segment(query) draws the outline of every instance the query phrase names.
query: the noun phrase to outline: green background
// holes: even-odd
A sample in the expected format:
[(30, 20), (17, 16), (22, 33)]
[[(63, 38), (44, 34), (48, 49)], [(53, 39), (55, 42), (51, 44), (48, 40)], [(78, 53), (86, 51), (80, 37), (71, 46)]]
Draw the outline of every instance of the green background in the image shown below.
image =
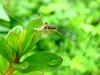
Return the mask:
[[(45, 39), (42, 40), (37, 43), (35, 50), (40, 52), (41, 51), (47, 51), (54, 52), (59, 55), (63, 58), (63, 62), (61, 66), (55, 70), (54, 70), (50, 72), (44, 72), (44, 75), (100, 75), (100, 0), (0, 0), (0, 35), (6, 35), (9, 30), (18, 25), (26, 26), (29, 21), (38, 16), (42, 17), (44, 22), (48, 22), (49, 24), (54, 26), (57, 27), (59, 33), (60, 31), (61, 33), (61, 35), (54, 33), (50, 35)], [(1, 55), (0, 58), (0, 74), (3, 72), (8, 65), (6, 64), (8, 63)], [(32, 72), (30, 73), (24, 75), (42, 75), (42, 72)], [(23, 75), (23, 74), (16, 72), (12, 75)]]

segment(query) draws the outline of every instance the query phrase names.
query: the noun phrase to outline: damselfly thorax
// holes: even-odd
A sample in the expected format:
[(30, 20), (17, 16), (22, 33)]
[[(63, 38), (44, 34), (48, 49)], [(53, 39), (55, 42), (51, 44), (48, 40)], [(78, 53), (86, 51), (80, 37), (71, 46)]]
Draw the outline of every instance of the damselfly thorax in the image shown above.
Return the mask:
[(44, 29), (56, 29), (56, 27), (48, 25), (47, 21), (44, 25)]
[(36, 28), (32, 28), (35, 30), (56, 30), (56, 27), (52, 26), (50, 26), (46, 21), (46, 23), (42, 25), (43, 26)]

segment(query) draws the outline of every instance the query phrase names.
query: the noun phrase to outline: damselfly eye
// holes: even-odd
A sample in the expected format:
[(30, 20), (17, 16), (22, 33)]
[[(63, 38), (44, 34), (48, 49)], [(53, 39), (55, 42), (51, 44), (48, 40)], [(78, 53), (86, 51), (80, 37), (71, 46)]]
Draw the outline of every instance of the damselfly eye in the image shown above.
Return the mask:
[(49, 26), (47, 22), (45, 22), (44, 27), (44, 29), (48, 29)]
[(48, 26), (45, 26), (44, 29), (48, 29)]

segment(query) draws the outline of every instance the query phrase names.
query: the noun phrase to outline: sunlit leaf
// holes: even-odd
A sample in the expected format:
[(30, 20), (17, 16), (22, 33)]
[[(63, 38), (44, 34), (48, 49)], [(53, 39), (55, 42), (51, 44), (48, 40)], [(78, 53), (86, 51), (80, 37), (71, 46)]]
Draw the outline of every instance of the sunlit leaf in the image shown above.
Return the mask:
[(10, 21), (10, 19), (4, 9), (2, 5), (0, 3), (0, 19), (6, 21)]
[(49, 71), (54, 69), (58, 67), (59, 67), (59, 64), (60, 66), (62, 62), (62, 58), (59, 56), (53, 53), (45, 52), (41, 52), (34, 54), (25, 59), (24, 61), (18, 64), (13, 64), (13, 66), (16, 70), (20, 72), (25, 73), (33, 71)]
[(22, 49), (23, 51), (21, 55), (22, 55), (28, 51), (30, 50), (30, 47), (31, 49), (33, 45), (39, 40), (40, 40), (41, 33), (39, 32), (41, 31), (37, 32), (39, 31), (35, 31), (32, 29), (36, 27), (37, 28), (41, 26), (42, 24), (42, 19), (36, 19), (30, 22), (29, 23), (25, 29), (23, 33), (24, 33), (23, 42), (23, 48)]
[[(23, 43), (23, 49), (22, 49), (23, 50), (21, 55), (22, 55), (33, 49), (32, 49), (34, 46), (41, 39), (41, 32), (40, 31), (34, 31), (32, 32), (33, 33), (28, 35), (28, 37), (27, 36), (25, 37), (27, 39), (23, 41), (24, 43)], [(27, 37), (27, 38), (26, 37)], [(25, 45), (25, 46), (24, 46)]]
[(27, 29), (32, 30), (30, 29), (37, 28), (43, 25), (43, 21), (42, 18), (38, 17), (39, 18), (35, 18), (35, 19), (30, 21), (27, 25)]
[(17, 54), (15, 53), (19, 54), (20, 50), (21, 52), (22, 44), (21, 40), (22, 36), (23, 28), (21, 26), (17, 26), (15, 27), (11, 30), (9, 32), (7, 36), (8, 46), (9, 44), (10, 50), (11, 50), (13, 55)]
[(5, 38), (2, 36), (0, 36), (0, 53), (6, 60), (11, 61), (12, 54), (11, 53), (10, 49), (8, 45), (8, 43), (6, 39), (7, 38)]

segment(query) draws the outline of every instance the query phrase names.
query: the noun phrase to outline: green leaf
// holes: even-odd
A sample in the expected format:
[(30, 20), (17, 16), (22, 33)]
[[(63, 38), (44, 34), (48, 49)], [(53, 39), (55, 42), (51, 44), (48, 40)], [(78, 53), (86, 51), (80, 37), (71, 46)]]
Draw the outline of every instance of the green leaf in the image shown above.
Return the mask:
[(23, 48), (22, 49), (23, 51), (21, 55), (25, 54), (26, 53), (30, 50), (32, 49), (30, 48), (32, 48), (34, 44), (37, 44), (35, 43), (41, 39), (41, 33), (42, 32), (38, 31), (32, 29), (35, 28), (36, 26), (36, 28), (41, 26), (42, 24), (42, 19), (36, 19), (32, 21), (28, 24), (23, 33)]
[(35, 54), (34, 54), (25, 59), (24, 61), (18, 64), (13, 64), (13, 66), (16, 70), (20, 72), (25, 73), (33, 71), (49, 71), (54, 69), (60, 66), (62, 62), (62, 58), (59, 56), (53, 53), (47, 52), (40, 52)]
[(0, 36), (0, 53), (6, 60), (11, 61), (11, 57), (12, 57), (10, 49), (8, 45), (8, 43), (6, 39), (7, 38), (5, 38), (2, 36)]
[(39, 17), (37, 18), (36, 18), (28, 23), (26, 28), (30, 30), (34, 28), (37, 28), (43, 25), (43, 20)]
[[(28, 52), (33, 49), (34, 45), (41, 39), (41, 32), (39, 31), (33, 31), (32, 34), (31, 33), (28, 37), (26, 35), (25, 39), (27, 37), (27, 40), (24, 40), (23, 46), (22, 50), (23, 50), (21, 55), (22, 55)], [(25, 46), (24, 47), (24, 45), (25, 45)]]
[(23, 28), (21, 26), (17, 26), (15, 27), (11, 30), (9, 32), (7, 35), (7, 39), (8, 43), (9, 46), (13, 56), (16, 54), (20, 55), (19, 54), (22, 48), (22, 43), (21, 39), (22, 39)]
[(10, 29), (9, 28), (4, 26), (0, 26), (0, 32), (8, 32)]
[(8, 32), (7, 37), (9, 37), (11, 33), (14, 33), (21, 37), (23, 30), (22, 26), (17, 26), (15, 27), (9, 31), (9, 34)]
[(6, 13), (2, 5), (0, 3), (0, 19), (6, 21), (10, 21), (10, 19)]
[[(42, 75), (43, 73), (39, 71), (35, 71), (33, 72), (26, 73), (23, 74), (25, 75)], [(11, 75), (24, 75), (22, 74), (24, 73), (17, 72), (15, 72)], [(1, 75), (2, 75), (2, 74), (1, 73)]]
[[(43, 29), (43, 27), (42, 24), (43, 26), (42, 19), (36, 19), (32, 21), (31, 21), (23, 32), (23, 35), (22, 44), (23, 45), (22, 48), (23, 46), (22, 51), (20, 55), (21, 56), (22, 56), (27, 53), (31, 50), (32, 50), (34, 46), (37, 42), (45, 37), (46, 37), (50, 34), (49, 33), (53, 32), (52, 29)], [(42, 29), (39, 28), (41, 28), (42, 26)], [(35, 28), (35, 29), (34, 30), (34, 28)], [(39, 31), (39, 29), (40, 29), (40, 30)]]
[(12, 61), (13, 61), (15, 57), (15, 53), (16, 55), (19, 51), (20, 49), (21, 51), (21, 39), (19, 39), (23, 36), (21, 36), (23, 31), (23, 28), (21, 26), (17, 26), (15, 27), (11, 30), (9, 32), (7, 36), (5, 37), (7, 38), (5, 38), (1, 36), (0, 39), (0, 54), (6, 59), (11, 62)]

